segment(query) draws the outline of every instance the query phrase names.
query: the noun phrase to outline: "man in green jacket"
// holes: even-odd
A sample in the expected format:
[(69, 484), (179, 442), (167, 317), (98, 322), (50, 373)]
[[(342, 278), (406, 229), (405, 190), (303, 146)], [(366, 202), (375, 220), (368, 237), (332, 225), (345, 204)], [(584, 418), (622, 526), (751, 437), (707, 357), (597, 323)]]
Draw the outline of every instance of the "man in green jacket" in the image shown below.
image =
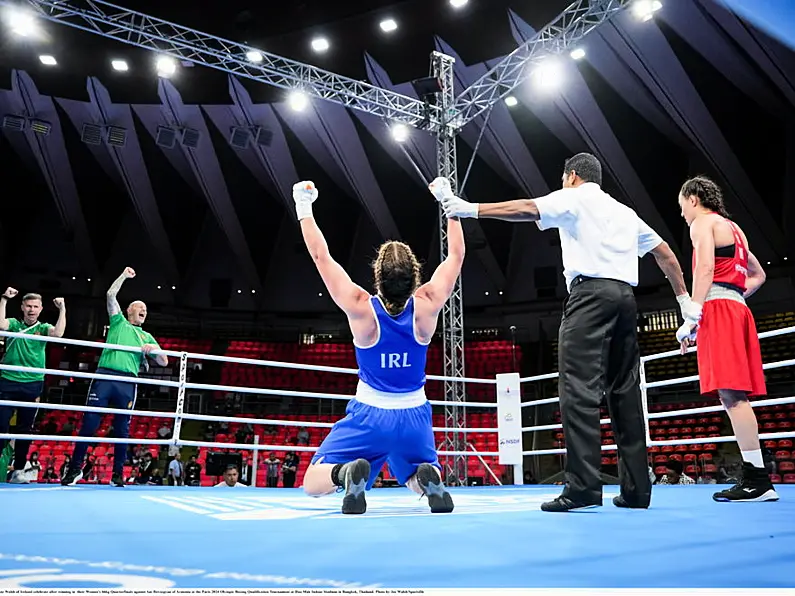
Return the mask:
[[(41, 295), (34, 293), (25, 294), (22, 298), (21, 308), (23, 315), (22, 319), (6, 318), (7, 303), (18, 295), (18, 291), (10, 286), (0, 297), (0, 330), (31, 335), (41, 335), (55, 337), (63, 337), (66, 324), (66, 312), (64, 298), (54, 298), (54, 303), (59, 311), (59, 317), (55, 326), (39, 321), (39, 317), (43, 307)], [(0, 373), (0, 395), (4, 400), (36, 403), (40, 401), (43, 390), (44, 373), (3, 370)], [(17, 338), (6, 338), (6, 350), (2, 363), (6, 365), (36, 368), (46, 368), (46, 350), (47, 342)], [(23, 472), (26, 463), (31, 440), (16, 439), (14, 450), (14, 471), (9, 482), (17, 484), (24, 484), (28, 482)], [(16, 407), (17, 417), (15, 429), (18, 434), (31, 434), (37, 412), (35, 407)], [(0, 406), (0, 433), (8, 433), (15, 408), (8, 406)], [(8, 440), (0, 437), (0, 454), (4, 451)]]
[[(147, 305), (141, 301), (134, 301), (127, 308), (125, 317), (117, 300), (117, 295), (126, 280), (135, 277), (136, 272), (128, 266), (107, 291), (107, 311), (111, 321), (105, 343), (142, 348), (140, 352), (125, 351), (107, 348), (102, 351), (97, 370), (98, 374), (137, 378), (142, 364), (148, 368), (147, 356), (151, 357), (161, 366), (168, 365), (168, 359), (164, 354), (150, 355), (154, 351), (160, 350), (160, 346), (151, 334), (141, 328), (147, 316)], [(90, 385), (86, 405), (91, 406), (133, 410), (137, 395), (137, 386), (136, 382), (93, 379)], [(71, 458), (70, 467), (60, 483), (65, 486), (76, 484), (82, 477), (82, 468), (88, 446), (87, 442), (78, 442)], [(111, 485), (124, 487), (123, 468), (127, 451), (127, 444), (118, 442), (115, 446)], [(95, 435), (101, 420), (101, 413), (87, 412), (84, 416), (79, 433), (80, 437), (91, 437)], [(114, 414), (113, 431), (115, 438), (127, 438), (129, 434), (130, 415)]]

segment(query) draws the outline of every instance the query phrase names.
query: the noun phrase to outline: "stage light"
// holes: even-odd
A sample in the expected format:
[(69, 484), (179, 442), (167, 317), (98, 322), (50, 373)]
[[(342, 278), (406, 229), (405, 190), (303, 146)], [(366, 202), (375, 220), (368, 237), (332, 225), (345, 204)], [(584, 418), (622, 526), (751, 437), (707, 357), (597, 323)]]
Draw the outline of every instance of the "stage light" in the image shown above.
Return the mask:
[(575, 60), (579, 60), (586, 56), (585, 50), (581, 49), (582, 48), (577, 48), (570, 53), (571, 58)]
[(533, 73), (533, 77), (536, 85), (543, 90), (550, 90), (559, 86), (562, 78), (562, 70), (560, 65), (555, 59), (547, 58), (537, 66)]
[(165, 77), (169, 77), (175, 73), (176, 69), (176, 62), (173, 58), (166, 56), (162, 56), (157, 59), (156, 66), (158, 72), (158, 76)]
[(53, 66), (57, 64), (56, 60), (53, 56), (49, 55), (40, 55), (39, 58), (42, 64), (50, 66)]
[(126, 61), (122, 60), (112, 60), (111, 64), (113, 69), (117, 71), (128, 71), (128, 65)]
[(644, 21), (648, 21), (653, 17), (653, 13), (661, 9), (663, 4), (658, 0), (636, 0), (632, 7), (632, 10), (636, 17)]
[(160, 284), (159, 286), (158, 284), (157, 289), (160, 290), (161, 288)]
[(517, 105), (518, 104), (518, 100), (513, 96), (508, 96), (504, 99), (505, 103), (508, 107), (513, 107)]
[(246, 56), (248, 60), (255, 63), (259, 63), (263, 61), (263, 57), (262, 53), (258, 51), (253, 50), (246, 53)]
[(391, 132), (394, 140), (399, 143), (403, 143), (408, 139), (409, 133), (408, 127), (406, 125), (398, 123), (399, 124), (394, 124), (391, 128)]
[(29, 12), (15, 8), (9, 8), (4, 15), (4, 19), (13, 33), (22, 37), (33, 37), (37, 32), (37, 26), (35, 18), (33, 14)]
[(386, 19), (380, 23), (380, 28), (385, 32), (391, 32), (397, 29), (397, 23), (392, 19)]
[(307, 96), (302, 92), (298, 91), (294, 91), (289, 94), (288, 101), (291, 108), (296, 111), (302, 111), (308, 106), (309, 100)]
[(316, 52), (324, 52), (329, 49), (330, 45), (327, 39), (323, 38), (316, 38), (312, 40), (311, 45), (312, 49)]
[(468, 3), (468, 0), (450, 0), (450, 5), (454, 8), (460, 8), (464, 6)]

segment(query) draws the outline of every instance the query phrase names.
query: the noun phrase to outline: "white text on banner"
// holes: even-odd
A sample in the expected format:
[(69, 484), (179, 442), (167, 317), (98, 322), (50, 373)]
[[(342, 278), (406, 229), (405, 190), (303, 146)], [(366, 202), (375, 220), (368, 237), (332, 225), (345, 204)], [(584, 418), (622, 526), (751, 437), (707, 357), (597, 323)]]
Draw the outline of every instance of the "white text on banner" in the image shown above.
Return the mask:
[(523, 460), (522, 451), (522, 438), (520, 384), (520, 377), (518, 373), (508, 373), (496, 375), (497, 383), (499, 461), (500, 465), (514, 465), (521, 464)]

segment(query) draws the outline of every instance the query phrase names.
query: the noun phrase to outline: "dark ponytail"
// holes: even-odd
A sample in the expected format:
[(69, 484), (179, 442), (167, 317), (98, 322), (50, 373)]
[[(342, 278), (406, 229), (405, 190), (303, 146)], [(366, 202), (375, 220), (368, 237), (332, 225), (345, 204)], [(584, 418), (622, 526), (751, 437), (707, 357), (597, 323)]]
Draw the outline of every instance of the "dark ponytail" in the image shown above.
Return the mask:
[(720, 188), (715, 182), (704, 176), (697, 176), (686, 181), (681, 188), (680, 195), (686, 198), (692, 196), (696, 196), (702, 206), (726, 218), (730, 218), (724, 204), (722, 192)]

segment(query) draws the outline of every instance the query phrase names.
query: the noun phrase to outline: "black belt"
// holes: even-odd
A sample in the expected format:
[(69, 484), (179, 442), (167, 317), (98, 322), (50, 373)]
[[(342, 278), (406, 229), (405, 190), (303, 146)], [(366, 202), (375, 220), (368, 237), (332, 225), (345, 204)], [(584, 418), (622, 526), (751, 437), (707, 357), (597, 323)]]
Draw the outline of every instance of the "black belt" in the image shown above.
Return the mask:
[(603, 278), (591, 277), (583, 275), (578, 275), (571, 281), (570, 289), (573, 289), (582, 282), (594, 280), (615, 282), (620, 284), (630, 286), (627, 282), (622, 281), (611, 278)]
[(734, 285), (728, 283), (722, 282), (713, 282), (713, 285), (719, 286), (736, 292), (741, 295), (743, 295), (744, 291), (740, 288)]

